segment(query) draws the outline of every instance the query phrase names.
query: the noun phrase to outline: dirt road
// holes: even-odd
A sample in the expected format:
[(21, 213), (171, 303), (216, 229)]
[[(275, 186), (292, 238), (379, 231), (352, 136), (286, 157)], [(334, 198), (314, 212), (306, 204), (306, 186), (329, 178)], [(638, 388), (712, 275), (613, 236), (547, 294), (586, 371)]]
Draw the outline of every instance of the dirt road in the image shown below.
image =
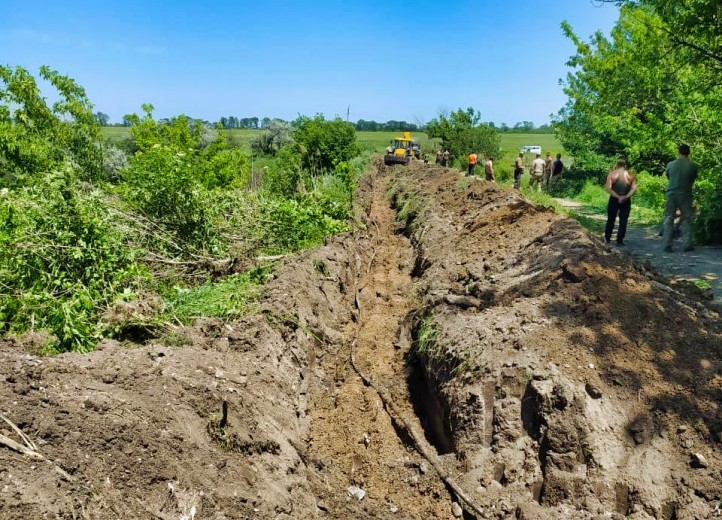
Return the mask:
[(681, 242), (678, 238), (673, 243), (675, 252), (671, 253), (663, 252), (662, 237), (658, 236), (659, 227), (649, 227), (631, 226), (628, 231), (627, 245), (624, 249), (638, 259), (642, 261), (649, 261), (659, 272), (668, 276), (675, 281), (690, 281), (709, 288), (717, 303), (722, 303), (722, 246), (696, 246), (695, 251), (683, 253)]
[(191, 327), (178, 327), (142, 344), (106, 340), (95, 353), (41, 358), (33, 354), (31, 338), (18, 338), (0, 343), (0, 441), (0, 518), (197, 520), (329, 518), (670, 519), (712, 518), (721, 496), (722, 438), (722, 329), (718, 312), (692, 291), (681, 291), (627, 255), (605, 247), (574, 221), (523, 200), (518, 193), (481, 180), (460, 180), (458, 172), (419, 164), (390, 168), (377, 161), (358, 185), (357, 232), (328, 239), (326, 245), (286, 260), (266, 287), (259, 314), (232, 321), (204, 320)]
[[(661, 274), (670, 278), (674, 282), (688, 282), (709, 290), (714, 299), (718, 303), (722, 302), (722, 246), (696, 246), (695, 251), (683, 253), (680, 239), (676, 237), (673, 243), (675, 252), (671, 253), (664, 252), (658, 226), (645, 226), (635, 225), (632, 221), (628, 228), (625, 248), (619, 248), (620, 252), (630, 254), (636, 259), (644, 263), (648, 263)], [(579, 213), (588, 218), (593, 218), (603, 224), (607, 216), (586, 211), (583, 204), (565, 199), (554, 199), (559, 203), (573, 212)]]

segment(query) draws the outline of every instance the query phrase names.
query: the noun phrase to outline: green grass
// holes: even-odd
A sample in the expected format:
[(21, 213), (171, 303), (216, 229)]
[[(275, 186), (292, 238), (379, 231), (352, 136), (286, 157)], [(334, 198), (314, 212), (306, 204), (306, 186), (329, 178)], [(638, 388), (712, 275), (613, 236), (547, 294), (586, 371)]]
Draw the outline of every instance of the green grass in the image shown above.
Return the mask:
[(166, 314), (184, 323), (188, 323), (199, 317), (215, 317), (227, 319), (252, 312), (254, 304), (259, 301), (263, 288), (272, 267), (264, 266), (249, 271), (228, 276), (217, 282), (208, 282), (202, 285), (188, 289), (177, 289), (175, 294), (166, 300)]
[(130, 135), (128, 127), (102, 127), (102, 135), (112, 143), (117, 143), (125, 139)]
[(541, 146), (543, 155), (550, 151), (554, 156), (558, 153), (565, 154), (561, 144), (554, 134), (534, 134), (512, 133), (501, 133), (502, 148), (505, 152), (509, 152), (516, 156), (523, 145), (536, 145)]

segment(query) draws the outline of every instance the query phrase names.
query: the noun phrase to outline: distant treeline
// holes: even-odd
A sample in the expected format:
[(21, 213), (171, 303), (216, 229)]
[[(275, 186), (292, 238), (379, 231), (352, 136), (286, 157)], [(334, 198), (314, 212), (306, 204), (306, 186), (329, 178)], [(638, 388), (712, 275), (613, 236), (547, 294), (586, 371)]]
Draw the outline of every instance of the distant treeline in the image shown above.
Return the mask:
[[(210, 127), (220, 126), (225, 129), (267, 129), (275, 122), (290, 123), (282, 119), (276, 118), (243, 117), (229, 116), (214, 122), (201, 119), (188, 118), (192, 121), (198, 121)], [(390, 120), (385, 122), (369, 121), (360, 119), (356, 122), (351, 122), (357, 131), (425, 131), (427, 126), (405, 121)], [(509, 133), (536, 133), (543, 134), (552, 133), (552, 128), (550, 124), (545, 124), (538, 127), (531, 121), (522, 121), (510, 126), (505, 123), (497, 124), (493, 122), (487, 122), (488, 125), (500, 132)], [(125, 116), (121, 123), (109, 124), (109, 115), (97, 111), (94, 115), (97, 121), (103, 126), (131, 126), (131, 122)], [(161, 123), (171, 121), (168, 119), (159, 119)]]

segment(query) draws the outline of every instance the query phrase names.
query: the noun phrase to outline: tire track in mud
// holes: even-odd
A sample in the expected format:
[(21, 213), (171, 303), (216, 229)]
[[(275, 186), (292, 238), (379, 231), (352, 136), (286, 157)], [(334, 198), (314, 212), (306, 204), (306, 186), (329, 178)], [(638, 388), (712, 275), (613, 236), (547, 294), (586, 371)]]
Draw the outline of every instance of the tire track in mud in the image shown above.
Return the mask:
[[(320, 499), (318, 507), (332, 518), (386, 518), (446, 518), (451, 516), (451, 499), (438, 477), (413, 447), (403, 432), (397, 431), (378, 393), (363, 382), (351, 365), (351, 349), (355, 339), (355, 355), (357, 366), (386, 393), (390, 394), (405, 418), (415, 418), (407, 384), (406, 356), (410, 346), (399, 343), (399, 333), (411, 309), (413, 250), (408, 238), (394, 232), (394, 215), (386, 195), (386, 178), (376, 174), (370, 194), (369, 230), (373, 251), (365, 251), (356, 283), (358, 306), (364, 310), (358, 314), (360, 323), (349, 323), (345, 332), (346, 340), (335, 356), (325, 356), (320, 363), (325, 379), (325, 388), (319, 386), (311, 397), (309, 455), (317, 470), (314, 478)], [(346, 489), (353, 484), (366, 492), (362, 500), (350, 497)], [(423, 431), (417, 420), (415, 430)]]

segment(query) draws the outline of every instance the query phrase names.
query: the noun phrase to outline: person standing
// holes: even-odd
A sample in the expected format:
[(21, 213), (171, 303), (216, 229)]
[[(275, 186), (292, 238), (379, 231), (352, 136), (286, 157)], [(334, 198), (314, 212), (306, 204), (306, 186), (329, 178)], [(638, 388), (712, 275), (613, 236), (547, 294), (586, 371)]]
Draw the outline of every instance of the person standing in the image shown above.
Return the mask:
[(543, 181), (543, 186), (545, 190), (548, 190), (552, 174), (553, 166), (553, 160), (550, 152), (547, 152), (545, 160), (544, 176)]
[(543, 180), (545, 164), (544, 160), (541, 158), (541, 154), (536, 154), (536, 157), (532, 163), (530, 167), (530, 177), (529, 186), (531, 190), (535, 184), (537, 186), (538, 191), (541, 191), (541, 185)]
[(494, 157), (490, 156), (486, 162), (485, 165), (485, 180), (493, 182), (495, 182), (495, 178), (493, 169), (493, 165)]
[(551, 189), (551, 186), (560, 179), (564, 169), (564, 165), (561, 159), (561, 155), (559, 152), (556, 156), (556, 160), (553, 162), (552, 169), (551, 177), (549, 181), (548, 189)]
[(449, 166), (450, 154), (451, 153), (447, 150), (444, 150), (443, 154), (442, 152), (442, 166), (447, 167)]
[(627, 169), (627, 165), (625, 159), (619, 159), (616, 164), (614, 169), (610, 171), (606, 178), (605, 189), (610, 195), (607, 208), (607, 220), (605, 230), (605, 242), (610, 243), (612, 234), (617, 216), (619, 216), (619, 227), (617, 231), (617, 235), (616, 242), (618, 246), (623, 246), (626, 233), (627, 223), (631, 208), (631, 198), (637, 190), (637, 182), (635, 177)]
[(468, 160), (468, 169), (467, 176), (471, 176), (470, 177), (475, 175), (475, 171), (477, 160), (477, 154), (472, 151), (469, 155)]
[(692, 244), (691, 218), (692, 214), (692, 188), (698, 174), (698, 166), (689, 159), (690, 148), (687, 144), (683, 144), (678, 147), (679, 157), (666, 165), (666, 174), (669, 178), (665, 193), (666, 197), (664, 225), (664, 252), (672, 252), (673, 228), (674, 219), (677, 209), (681, 210), (680, 225), (684, 252), (695, 250)]
[(428, 166), (429, 162), (429, 156), (427, 152), (424, 152), (423, 155), (423, 161), (425, 166)]
[(513, 187), (516, 189), (520, 189), (521, 177), (524, 171), (524, 167), (523, 152), (520, 152), (517, 157), (514, 164), (514, 182)]
[(435, 153), (435, 164), (440, 165), (441, 165), (442, 157), (442, 152), (441, 150), (437, 150)]

